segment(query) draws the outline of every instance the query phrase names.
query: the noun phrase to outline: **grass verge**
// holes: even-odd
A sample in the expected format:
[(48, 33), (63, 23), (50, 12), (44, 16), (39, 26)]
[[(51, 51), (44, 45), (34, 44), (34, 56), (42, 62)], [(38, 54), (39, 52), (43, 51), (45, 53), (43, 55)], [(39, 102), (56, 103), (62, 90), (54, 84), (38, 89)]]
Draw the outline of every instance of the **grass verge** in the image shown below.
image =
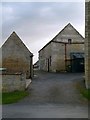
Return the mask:
[[(15, 103), (24, 98), (25, 97), (29, 95), (28, 91), (15, 91), (16, 92), (2, 93), (2, 98), (0, 97), (0, 103), (2, 103), (2, 104), (11, 104), (11, 103)], [(0, 96), (1, 96), (1, 95)]]
[(0, 92), (0, 104), (2, 104), (2, 94)]
[(90, 100), (90, 89), (82, 88), (80, 91), (83, 96), (89, 100)]
[(90, 100), (90, 89), (86, 89), (85, 84), (86, 83), (82, 81), (82, 84), (81, 82), (77, 84), (77, 88), (83, 96), (84, 97), (88, 100)]

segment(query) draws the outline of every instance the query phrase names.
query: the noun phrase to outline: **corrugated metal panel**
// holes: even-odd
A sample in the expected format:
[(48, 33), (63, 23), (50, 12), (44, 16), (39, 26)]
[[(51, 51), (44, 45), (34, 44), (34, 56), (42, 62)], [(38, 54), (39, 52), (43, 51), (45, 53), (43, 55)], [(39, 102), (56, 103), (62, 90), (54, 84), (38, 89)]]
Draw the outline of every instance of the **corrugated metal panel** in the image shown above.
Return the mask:
[(70, 53), (70, 55), (72, 59), (75, 58), (84, 58), (85, 56), (85, 54), (83, 53)]

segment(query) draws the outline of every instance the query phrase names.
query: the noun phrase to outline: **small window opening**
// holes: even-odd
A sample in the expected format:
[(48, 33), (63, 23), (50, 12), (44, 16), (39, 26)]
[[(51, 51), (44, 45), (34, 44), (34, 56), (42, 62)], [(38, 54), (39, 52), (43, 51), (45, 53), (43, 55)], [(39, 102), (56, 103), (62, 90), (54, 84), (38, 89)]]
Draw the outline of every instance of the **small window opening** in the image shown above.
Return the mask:
[(68, 42), (70, 45), (72, 40), (70, 38), (69, 40), (68, 38)]

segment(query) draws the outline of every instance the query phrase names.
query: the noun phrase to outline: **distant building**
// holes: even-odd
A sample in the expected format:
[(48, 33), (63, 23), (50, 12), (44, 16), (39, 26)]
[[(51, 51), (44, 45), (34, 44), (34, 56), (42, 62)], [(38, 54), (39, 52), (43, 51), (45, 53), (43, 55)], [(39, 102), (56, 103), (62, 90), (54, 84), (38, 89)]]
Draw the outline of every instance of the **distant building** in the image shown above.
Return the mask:
[(86, 83), (86, 87), (90, 89), (90, 4), (90, 0), (89, 1), (89, 2), (86, 2), (85, 7), (85, 77)]
[(60, 71), (64, 71), (79, 72), (83, 72), (84, 70), (84, 38), (70, 23), (64, 27), (53, 39), (42, 48), (39, 52), (39, 66), (40, 70), (56, 72)]
[(34, 63), (33, 67), (35, 68), (39, 68), (39, 60), (35, 63)]
[(5, 42), (0, 49), (2, 50), (2, 66), (0, 67), (8, 69), (7, 70), (8, 75), (10, 72), (10, 74), (13, 73), (24, 73), (26, 74), (26, 78), (32, 78), (33, 74), (33, 63), (32, 65), (33, 59), (33, 55), (28, 49), (19, 37), (14, 31), (10, 36)]

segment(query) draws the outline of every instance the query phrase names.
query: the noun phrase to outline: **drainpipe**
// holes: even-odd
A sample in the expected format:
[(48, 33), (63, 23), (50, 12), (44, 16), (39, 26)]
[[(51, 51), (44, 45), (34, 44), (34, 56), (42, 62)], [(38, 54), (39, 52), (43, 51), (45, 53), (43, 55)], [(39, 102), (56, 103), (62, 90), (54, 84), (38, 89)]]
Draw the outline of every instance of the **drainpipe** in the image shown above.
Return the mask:
[(67, 48), (67, 43), (65, 43), (65, 69), (66, 71), (67, 63), (67, 49), (66, 46)]
[(32, 59), (33, 55), (31, 56), (30, 57), (30, 74), (29, 78), (33, 79), (32, 78), (33, 73), (31, 72), (33, 72), (32, 68), (33, 70), (32, 65)]

